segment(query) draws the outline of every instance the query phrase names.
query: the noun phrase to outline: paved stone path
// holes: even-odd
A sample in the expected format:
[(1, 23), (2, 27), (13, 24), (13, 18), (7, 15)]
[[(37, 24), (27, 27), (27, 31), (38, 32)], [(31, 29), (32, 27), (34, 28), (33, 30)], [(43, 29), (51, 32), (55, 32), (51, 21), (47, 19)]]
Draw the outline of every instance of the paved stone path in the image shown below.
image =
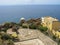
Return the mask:
[(42, 33), (38, 31), (39, 33), (39, 39), (46, 45), (57, 45), (57, 43), (47, 36)]
[(37, 38), (38, 36), (36, 32), (36, 30), (24, 29), (20, 29), (18, 30), (19, 34), (19, 37), (20, 41), (26, 40), (33, 39)]
[(44, 45), (42, 41), (38, 39), (35, 39), (31, 40), (20, 42), (14, 43), (17, 45)]
[[(41, 42), (44, 42), (40, 44), (37, 45), (43, 45), (44, 44), (44, 45), (57, 45), (57, 43), (48, 37), (49, 37), (43, 34), (44, 34), (37, 30), (32, 30), (32, 29), (19, 29), (18, 31), (19, 31), (19, 34), (18, 37), (19, 37), (20, 42), (17, 42), (15, 44), (17, 44), (17, 45), (24, 45), (23, 43), (24, 41), (27, 41), (25, 42), (26, 44), (25, 45), (27, 45), (28, 44), (28, 45), (33, 45), (32, 43), (31, 44), (28, 44), (28, 42), (34, 42), (34, 39), (39, 39)], [(33, 40), (33, 41), (30, 41), (30, 40)], [(38, 41), (35, 42), (38, 43)], [(20, 44), (20, 42), (23, 44)]]

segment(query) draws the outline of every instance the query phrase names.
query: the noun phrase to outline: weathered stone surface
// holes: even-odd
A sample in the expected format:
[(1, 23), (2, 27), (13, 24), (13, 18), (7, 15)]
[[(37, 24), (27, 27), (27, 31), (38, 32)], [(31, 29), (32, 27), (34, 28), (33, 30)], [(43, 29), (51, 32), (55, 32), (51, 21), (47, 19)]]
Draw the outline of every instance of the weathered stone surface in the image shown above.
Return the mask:
[[(18, 34), (20, 42), (16, 42), (15, 45), (57, 45), (57, 43), (51, 39), (50, 38), (39, 31), (38, 30), (26, 29), (21, 29), (17, 30), (19, 31), (19, 36)], [(37, 41), (38, 40), (40, 41)], [(41, 44), (41, 42), (42, 42), (42, 43)]]
[(43, 42), (38, 39), (34, 39), (32, 40), (31, 40), (20, 42), (14, 44), (18, 45), (44, 45)]

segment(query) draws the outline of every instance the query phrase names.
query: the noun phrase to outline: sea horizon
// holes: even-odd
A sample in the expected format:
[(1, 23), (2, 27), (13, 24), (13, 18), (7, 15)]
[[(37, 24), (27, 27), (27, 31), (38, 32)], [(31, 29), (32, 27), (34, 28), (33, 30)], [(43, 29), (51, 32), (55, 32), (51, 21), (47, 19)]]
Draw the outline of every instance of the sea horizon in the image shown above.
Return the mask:
[(19, 22), (21, 17), (23, 17), (27, 20), (33, 18), (39, 18), (45, 16), (51, 16), (60, 20), (60, 5), (18, 5), (10, 6), (12, 5), (8, 6), (0, 6), (0, 25), (1, 23), (10, 22)]

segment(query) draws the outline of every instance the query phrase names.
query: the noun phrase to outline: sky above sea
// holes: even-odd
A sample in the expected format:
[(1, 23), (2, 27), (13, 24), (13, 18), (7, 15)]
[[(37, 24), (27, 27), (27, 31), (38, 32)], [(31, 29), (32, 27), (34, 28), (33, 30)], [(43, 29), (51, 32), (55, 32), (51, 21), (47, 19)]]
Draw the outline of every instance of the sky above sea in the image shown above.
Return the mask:
[(43, 4), (50, 4), (52, 5), (55, 4), (53, 5), (58, 4), (56, 5), (60, 4), (60, 0), (0, 0), (0, 5), (34, 5), (38, 4), (36, 5)]

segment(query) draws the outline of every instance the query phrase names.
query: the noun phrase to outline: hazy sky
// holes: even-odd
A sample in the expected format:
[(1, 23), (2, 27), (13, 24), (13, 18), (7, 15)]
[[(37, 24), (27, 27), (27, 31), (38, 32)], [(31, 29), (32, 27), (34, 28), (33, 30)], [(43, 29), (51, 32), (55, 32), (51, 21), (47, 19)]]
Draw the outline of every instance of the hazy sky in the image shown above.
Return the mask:
[(0, 5), (14, 5), (27, 4), (60, 4), (60, 0), (0, 0)]

